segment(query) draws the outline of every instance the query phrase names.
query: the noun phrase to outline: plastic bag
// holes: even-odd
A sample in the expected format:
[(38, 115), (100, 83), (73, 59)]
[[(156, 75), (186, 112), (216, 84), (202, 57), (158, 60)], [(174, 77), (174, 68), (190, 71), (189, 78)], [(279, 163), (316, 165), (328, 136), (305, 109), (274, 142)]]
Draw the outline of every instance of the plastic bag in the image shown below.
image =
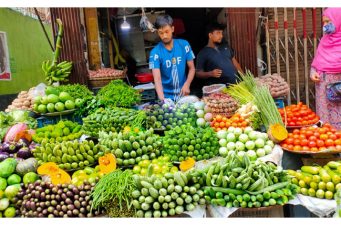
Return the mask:
[(32, 97), (34, 98), (38, 96), (45, 96), (45, 91), (46, 85), (44, 83), (40, 83), (40, 84), (36, 86), (33, 92), (33, 96)]
[(144, 8), (142, 8), (142, 14), (140, 22), (140, 26), (142, 30), (143, 31), (147, 31), (154, 32), (156, 29), (155, 30), (154, 26), (149, 20), (145, 13)]

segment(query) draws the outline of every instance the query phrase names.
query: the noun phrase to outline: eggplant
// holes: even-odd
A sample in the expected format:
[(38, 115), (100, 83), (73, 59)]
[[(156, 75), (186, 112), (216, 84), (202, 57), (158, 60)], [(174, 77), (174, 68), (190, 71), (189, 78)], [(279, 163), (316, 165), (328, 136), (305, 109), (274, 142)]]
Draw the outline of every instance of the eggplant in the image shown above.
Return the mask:
[(4, 152), (9, 153), (10, 151), (10, 143), (8, 142), (3, 142), (1, 146), (1, 151)]
[(9, 157), (9, 153), (5, 152), (0, 152), (0, 162), (8, 158)]
[(16, 155), (18, 158), (27, 159), (33, 156), (33, 155), (31, 151), (28, 147), (22, 147), (17, 153)]
[(30, 145), (30, 141), (29, 141), (25, 138), (20, 138), (17, 143), (18, 144), (22, 146), (23, 147), (29, 147)]

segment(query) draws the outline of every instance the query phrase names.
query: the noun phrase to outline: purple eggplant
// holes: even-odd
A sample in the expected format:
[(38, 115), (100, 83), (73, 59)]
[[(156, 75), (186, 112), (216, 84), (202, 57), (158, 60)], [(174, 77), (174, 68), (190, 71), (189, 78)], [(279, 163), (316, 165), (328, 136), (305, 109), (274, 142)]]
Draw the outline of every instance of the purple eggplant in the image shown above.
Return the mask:
[(27, 147), (22, 147), (16, 154), (17, 157), (20, 158), (25, 159), (29, 158), (33, 156), (31, 150)]
[(6, 152), (0, 152), (0, 162), (8, 158), (9, 156), (10, 155)]
[(20, 138), (18, 142), (16, 143), (23, 146), (24, 147), (29, 147), (30, 143), (26, 138)]
[(12, 151), (10, 149), (11, 144), (8, 142), (4, 142), (1, 147), (2, 147), (2, 152), (10, 153), (8, 152)]

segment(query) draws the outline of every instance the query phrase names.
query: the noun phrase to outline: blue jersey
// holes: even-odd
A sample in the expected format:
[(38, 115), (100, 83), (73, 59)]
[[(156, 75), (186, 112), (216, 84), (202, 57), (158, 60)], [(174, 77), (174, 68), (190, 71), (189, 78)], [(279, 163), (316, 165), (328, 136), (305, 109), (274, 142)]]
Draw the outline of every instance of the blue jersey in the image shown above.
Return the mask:
[(186, 81), (186, 75), (185, 73), (187, 61), (192, 61), (195, 57), (190, 45), (186, 40), (178, 39), (173, 39), (173, 49), (169, 50), (165, 48), (162, 42), (158, 43), (152, 50), (150, 54), (149, 63), (149, 69), (160, 69), (161, 75), (162, 85), (165, 98), (169, 98), (176, 102), (179, 98), (181, 89)]

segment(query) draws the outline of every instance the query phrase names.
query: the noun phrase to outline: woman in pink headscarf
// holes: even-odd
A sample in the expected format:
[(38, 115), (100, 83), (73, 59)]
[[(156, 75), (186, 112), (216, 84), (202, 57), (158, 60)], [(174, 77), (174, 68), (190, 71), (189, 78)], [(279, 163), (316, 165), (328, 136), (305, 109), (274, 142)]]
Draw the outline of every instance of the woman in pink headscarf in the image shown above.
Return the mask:
[(327, 8), (323, 13), (323, 32), (324, 34), (320, 41), (318, 48), (311, 67), (310, 77), (316, 84), (316, 110), (323, 123), (327, 122), (339, 130), (341, 129), (341, 102), (333, 102), (329, 101), (326, 95), (326, 91), (327, 85), (334, 82), (341, 81), (341, 8)]

